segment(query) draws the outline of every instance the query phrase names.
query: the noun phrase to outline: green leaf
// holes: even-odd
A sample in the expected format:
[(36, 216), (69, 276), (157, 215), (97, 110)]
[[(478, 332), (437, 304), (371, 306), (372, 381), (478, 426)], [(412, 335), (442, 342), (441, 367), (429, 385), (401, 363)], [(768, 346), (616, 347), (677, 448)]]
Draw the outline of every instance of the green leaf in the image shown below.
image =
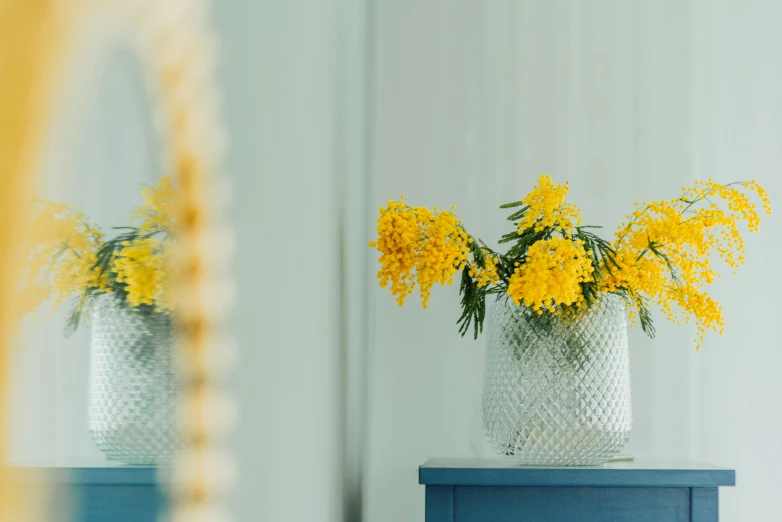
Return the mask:
[(524, 204), (523, 203), (522, 201), (515, 201), (517, 202), (513, 202), (500, 205), (500, 207), (498, 208), (504, 209), (518, 207)]
[(459, 331), (462, 336), (466, 335), (472, 324), (475, 340), (483, 330), (483, 325), (485, 317), (485, 299), (486, 293), (484, 288), (479, 288), (476, 283), (469, 274), (469, 267), (465, 267), (462, 272), (462, 276), (460, 286), (462, 313), (457, 322), (459, 326)]
[(516, 221), (520, 219), (524, 216), (528, 209), (529, 211), (529, 206), (524, 206), (524, 207), (507, 217), (507, 220), (512, 221)]

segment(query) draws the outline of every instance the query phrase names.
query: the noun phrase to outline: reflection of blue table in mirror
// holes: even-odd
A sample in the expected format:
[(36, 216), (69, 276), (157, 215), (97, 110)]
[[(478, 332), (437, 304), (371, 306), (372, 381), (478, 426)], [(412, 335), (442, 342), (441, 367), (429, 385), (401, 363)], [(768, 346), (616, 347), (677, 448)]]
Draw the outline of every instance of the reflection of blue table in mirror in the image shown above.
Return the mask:
[(44, 471), (40, 478), (49, 486), (52, 506), (52, 520), (66, 522), (157, 522), (164, 509), (165, 501), (162, 491), (158, 487), (158, 472), (156, 468), (141, 467), (69, 468), (65, 467), (55, 468), (27, 468)]
[(426, 522), (496, 522), (513, 521), (536, 522), (718, 522), (718, 487), (735, 485), (735, 471), (689, 462), (661, 462), (647, 461), (610, 463), (602, 466), (561, 468), (523, 467), (506, 461), (470, 459), (432, 459), (419, 468), (419, 483), (426, 486)]
[(72, 522), (157, 522), (162, 511), (165, 501), (162, 491), (158, 487), (157, 469), (153, 468), (129, 468), (75, 468), (70, 470), (70, 488), (73, 495), (73, 513)]

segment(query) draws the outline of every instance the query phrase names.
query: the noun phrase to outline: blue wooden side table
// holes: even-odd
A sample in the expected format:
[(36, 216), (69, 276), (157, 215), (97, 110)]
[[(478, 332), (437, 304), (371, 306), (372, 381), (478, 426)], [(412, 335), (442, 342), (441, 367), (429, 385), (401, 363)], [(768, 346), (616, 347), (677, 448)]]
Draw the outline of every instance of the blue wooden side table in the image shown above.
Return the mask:
[(35, 474), (35, 482), (43, 481), (48, 487), (52, 509), (51, 518), (60, 522), (158, 522), (165, 506), (165, 499), (163, 493), (158, 486), (158, 474), (156, 468), (142, 467), (45, 467), (32, 468), (18, 468), (23, 472), (28, 469)]
[(66, 475), (72, 499), (73, 511), (70, 522), (158, 522), (166, 501), (158, 485), (157, 469), (153, 468), (131, 467), (120, 467), (116, 468), (70, 468)]
[(419, 468), (419, 483), (426, 486), (426, 522), (498, 522), (513, 521), (536, 522), (718, 522), (718, 487), (735, 485), (735, 471), (691, 462), (632, 461), (611, 463), (600, 466), (560, 468), (524, 467), (500, 460), (458, 459), (431, 459)]

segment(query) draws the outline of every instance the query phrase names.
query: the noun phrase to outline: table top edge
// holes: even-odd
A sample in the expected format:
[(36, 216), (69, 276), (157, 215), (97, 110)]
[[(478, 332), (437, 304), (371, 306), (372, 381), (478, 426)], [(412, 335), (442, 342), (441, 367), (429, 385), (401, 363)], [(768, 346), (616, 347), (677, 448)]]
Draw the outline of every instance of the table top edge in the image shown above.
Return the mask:
[(735, 485), (735, 470), (695, 462), (679, 461), (675, 464), (670, 461), (641, 460), (632, 462), (613, 462), (598, 466), (568, 467), (548, 467), (522, 466), (509, 461), (478, 459), (431, 459), (419, 467), (419, 483), (427, 485), (526, 486), (580, 486), (629, 487), (714, 487)]

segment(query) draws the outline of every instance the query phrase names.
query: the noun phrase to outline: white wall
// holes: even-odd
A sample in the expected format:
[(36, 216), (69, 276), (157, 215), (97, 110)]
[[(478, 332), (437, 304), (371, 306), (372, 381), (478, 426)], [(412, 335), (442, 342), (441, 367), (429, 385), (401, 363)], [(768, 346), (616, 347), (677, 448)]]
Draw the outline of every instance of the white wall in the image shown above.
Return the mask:
[[(544, 171), (572, 184), (571, 201), (581, 204), (585, 222), (605, 225), (610, 235), (634, 201), (673, 197), (687, 181), (712, 177), (717, 180), (758, 179), (773, 195), (780, 194), (780, 71), (776, 64), (782, 41), (775, 27), (780, 5), (769, 2), (496, 1), (492, 2), (379, 0), (375, 8), (374, 127), (372, 145), (375, 207), (403, 192), (411, 204), (447, 206), (453, 203), (468, 229), (488, 241), (505, 231), (499, 204), (522, 197)], [(691, 458), (738, 468), (738, 487), (723, 493), (721, 511), (724, 521), (772, 520), (777, 512), (773, 491), (781, 485), (775, 471), (782, 462), (778, 442), (782, 420), (772, 401), (782, 392), (778, 371), (780, 356), (774, 321), (774, 298), (782, 283), (772, 268), (780, 226), (774, 215), (747, 244), (749, 263), (736, 277), (727, 275), (714, 288), (724, 306), (728, 327), (724, 338), (711, 336), (699, 353), (694, 350), (692, 330), (658, 322), (659, 336), (651, 342), (638, 330), (631, 332), (635, 427), (627, 452), (640, 457)], [(423, 520), (423, 487), (417, 485), (416, 467), (431, 456), (489, 455), (480, 432), (480, 401), (484, 340), (460, 339), (454, 323), (458, 315), (457, 287), (437, 289), (426, 312), (412, 301), (400, 310), (385, 289), (374, 290), (375, 324), (371, 373), (367, 521)]]
[(694, 169), (700, 177), (758, 179), (769, 191), (778, 211), (767, 220), (759, 234), (749, 238), (747, 248), (747, 264), (736, 276), (723, 278), (716, 293), (722, 303), (729, 323), (724, 337), (714, 339), (697, 354), (691, 379), (698, 392), (691, 407), (696, 429), (691, 434), (691, 453), (696, 458), (718, 462), (736, 468), (738, 487), (725, 493), (721, 510), (726, 521), (771, 520), (778, 518), (775, 497), (782, 481), (775, 472), (782, 463), (780, 436), (782, 432), (782, 411), (774, 405), (782, 390), (778, 369), (782, 363), (781, 343), (778, 333), (778, 297), (782, 289), (782, 279), (778, 272), (781, 247), (777, 239), (782, 231), (778, 213), (782, 204), (782, 103), (782, 70), (775, 65), (782, 50), (782, 36), (772, 22), (782, 16), (782, 3), (756, 1), (752, 2), (703, 2), (697, 5), (701, 16), (696, 27), (697, 60), (695, 64), (696, 134)]
[(340, 261), (339, 208), (341, 193), (338, 174), (340, 137), (335, 104), (340, 98), (339, 62), (336, 56), (338, 13), (335, 2), (288, 2), (215, 2), (216, 23), (222, 42), (222, 64), (226, 117), (231, 143), (227, 165), (235, 187), (232, 214), (237, 236), (236, 276), (239, 288), (233, 328), (239, 344), (240, 358), (233, 385), (241, 409), (234, 447), (239, 459), (241, 477), (234, 496), (237, 520), (297, 521), (312, 520), (335, 521), (341, 519), (340, 345)]

